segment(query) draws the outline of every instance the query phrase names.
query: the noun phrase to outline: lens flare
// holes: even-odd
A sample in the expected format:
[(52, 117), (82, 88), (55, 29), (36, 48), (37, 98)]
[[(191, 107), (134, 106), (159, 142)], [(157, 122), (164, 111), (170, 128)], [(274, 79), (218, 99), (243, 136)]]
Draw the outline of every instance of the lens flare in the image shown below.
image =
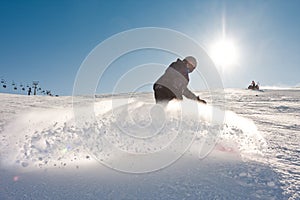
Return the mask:
[(14, 182), (20, 181), (19, 180), (20, 177), (18, 176), (14, 176), (13, 179)]

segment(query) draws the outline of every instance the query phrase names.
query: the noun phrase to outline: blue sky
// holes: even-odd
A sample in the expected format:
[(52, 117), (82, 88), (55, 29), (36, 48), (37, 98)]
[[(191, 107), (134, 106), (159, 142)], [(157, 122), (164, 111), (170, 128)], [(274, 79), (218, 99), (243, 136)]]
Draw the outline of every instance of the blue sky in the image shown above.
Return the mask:
[[(0, 4), (0, 78), (7, 80), (9, 86), (13, 80), (17, 83), (30, 83), (34, 80), (39, 80), (43, 88), (50, 89), (55, 93), (62, 95), (71, 95), (76, 74), (81, 64), (90, 51), (103, 41), (113, 35), (126, 30), (142, 27), (160, 27), (173, 29), (191, 37), (206, 49), (209, 49), (213, 42), (221, 37), (225, 27), (226, 36), (234, 39), (239, 55), (238, 61), (233, 67), (220, 69), (220, 73), (225, 87), (244, 88), (253, 80), (257, 80), (263, 85), (275, 85), (294, 86), (300, 83), (299, 79), (300, 71), (300, 37), (300, 15), (298, 11), (300, 1), (295, 0), (283, 1), (278, 0), (262, 1), (249, 0), (239, 1), (203, 1), (193, 0), (185, 1), (181, 0), (149, 1), (144, 0), (104, 1), (89, 0), (85, 1), (47, 1), (43, 0), (27, 1), (2, 0)], [(111, 70), (106, 76), (106, 83), (99, 87), (98, 93), (110, 93), (111, 87), (123, 72), (130, 69), (129, 65), (127, 69)], [(174, 59), (170, 57), (163, 64), (167, 65)], [(1, 88), (0, 92), (9, 91)]]

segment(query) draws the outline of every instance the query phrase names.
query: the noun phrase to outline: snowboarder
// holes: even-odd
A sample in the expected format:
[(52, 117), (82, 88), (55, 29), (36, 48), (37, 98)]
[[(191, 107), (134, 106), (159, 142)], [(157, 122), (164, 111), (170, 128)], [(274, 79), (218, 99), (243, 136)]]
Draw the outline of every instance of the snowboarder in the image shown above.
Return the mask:
[(190, 55), (182, 60), (177, 58), (177, 61), (172, 63), (166, 70), (164, 74), (157, 80), (153, 86), (154, 93), (155, 99), (157, 104), (166, 104), (173, 99), (177, 99), (182, 100), (184, 96), (190, 99), (196, 100), (202, 103), (206, 104), (206, 101), (201, 99), (188, 89), (187, 86), (189, 82), (189, 73), (193, 72), (197, 65), (197, 62), (195, 58)]

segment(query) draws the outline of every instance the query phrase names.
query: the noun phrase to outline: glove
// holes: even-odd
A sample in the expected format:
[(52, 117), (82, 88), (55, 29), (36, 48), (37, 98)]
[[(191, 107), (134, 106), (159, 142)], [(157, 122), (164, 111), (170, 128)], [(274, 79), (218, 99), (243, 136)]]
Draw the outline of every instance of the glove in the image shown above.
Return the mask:
[(200, 98), (198, 95), (197, 100), (201, 103), (206, 104), (206, 101), (201, 99)]

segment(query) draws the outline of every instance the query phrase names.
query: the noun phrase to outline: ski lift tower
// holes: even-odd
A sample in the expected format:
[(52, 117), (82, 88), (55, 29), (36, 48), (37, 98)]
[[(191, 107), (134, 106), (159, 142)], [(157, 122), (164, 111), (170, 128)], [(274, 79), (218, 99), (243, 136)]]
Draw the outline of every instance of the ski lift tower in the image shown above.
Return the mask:
[(33, 81), (34, 93), (35, 96), (36, 94), (37, 85), (39, 84), (39, 81)]

